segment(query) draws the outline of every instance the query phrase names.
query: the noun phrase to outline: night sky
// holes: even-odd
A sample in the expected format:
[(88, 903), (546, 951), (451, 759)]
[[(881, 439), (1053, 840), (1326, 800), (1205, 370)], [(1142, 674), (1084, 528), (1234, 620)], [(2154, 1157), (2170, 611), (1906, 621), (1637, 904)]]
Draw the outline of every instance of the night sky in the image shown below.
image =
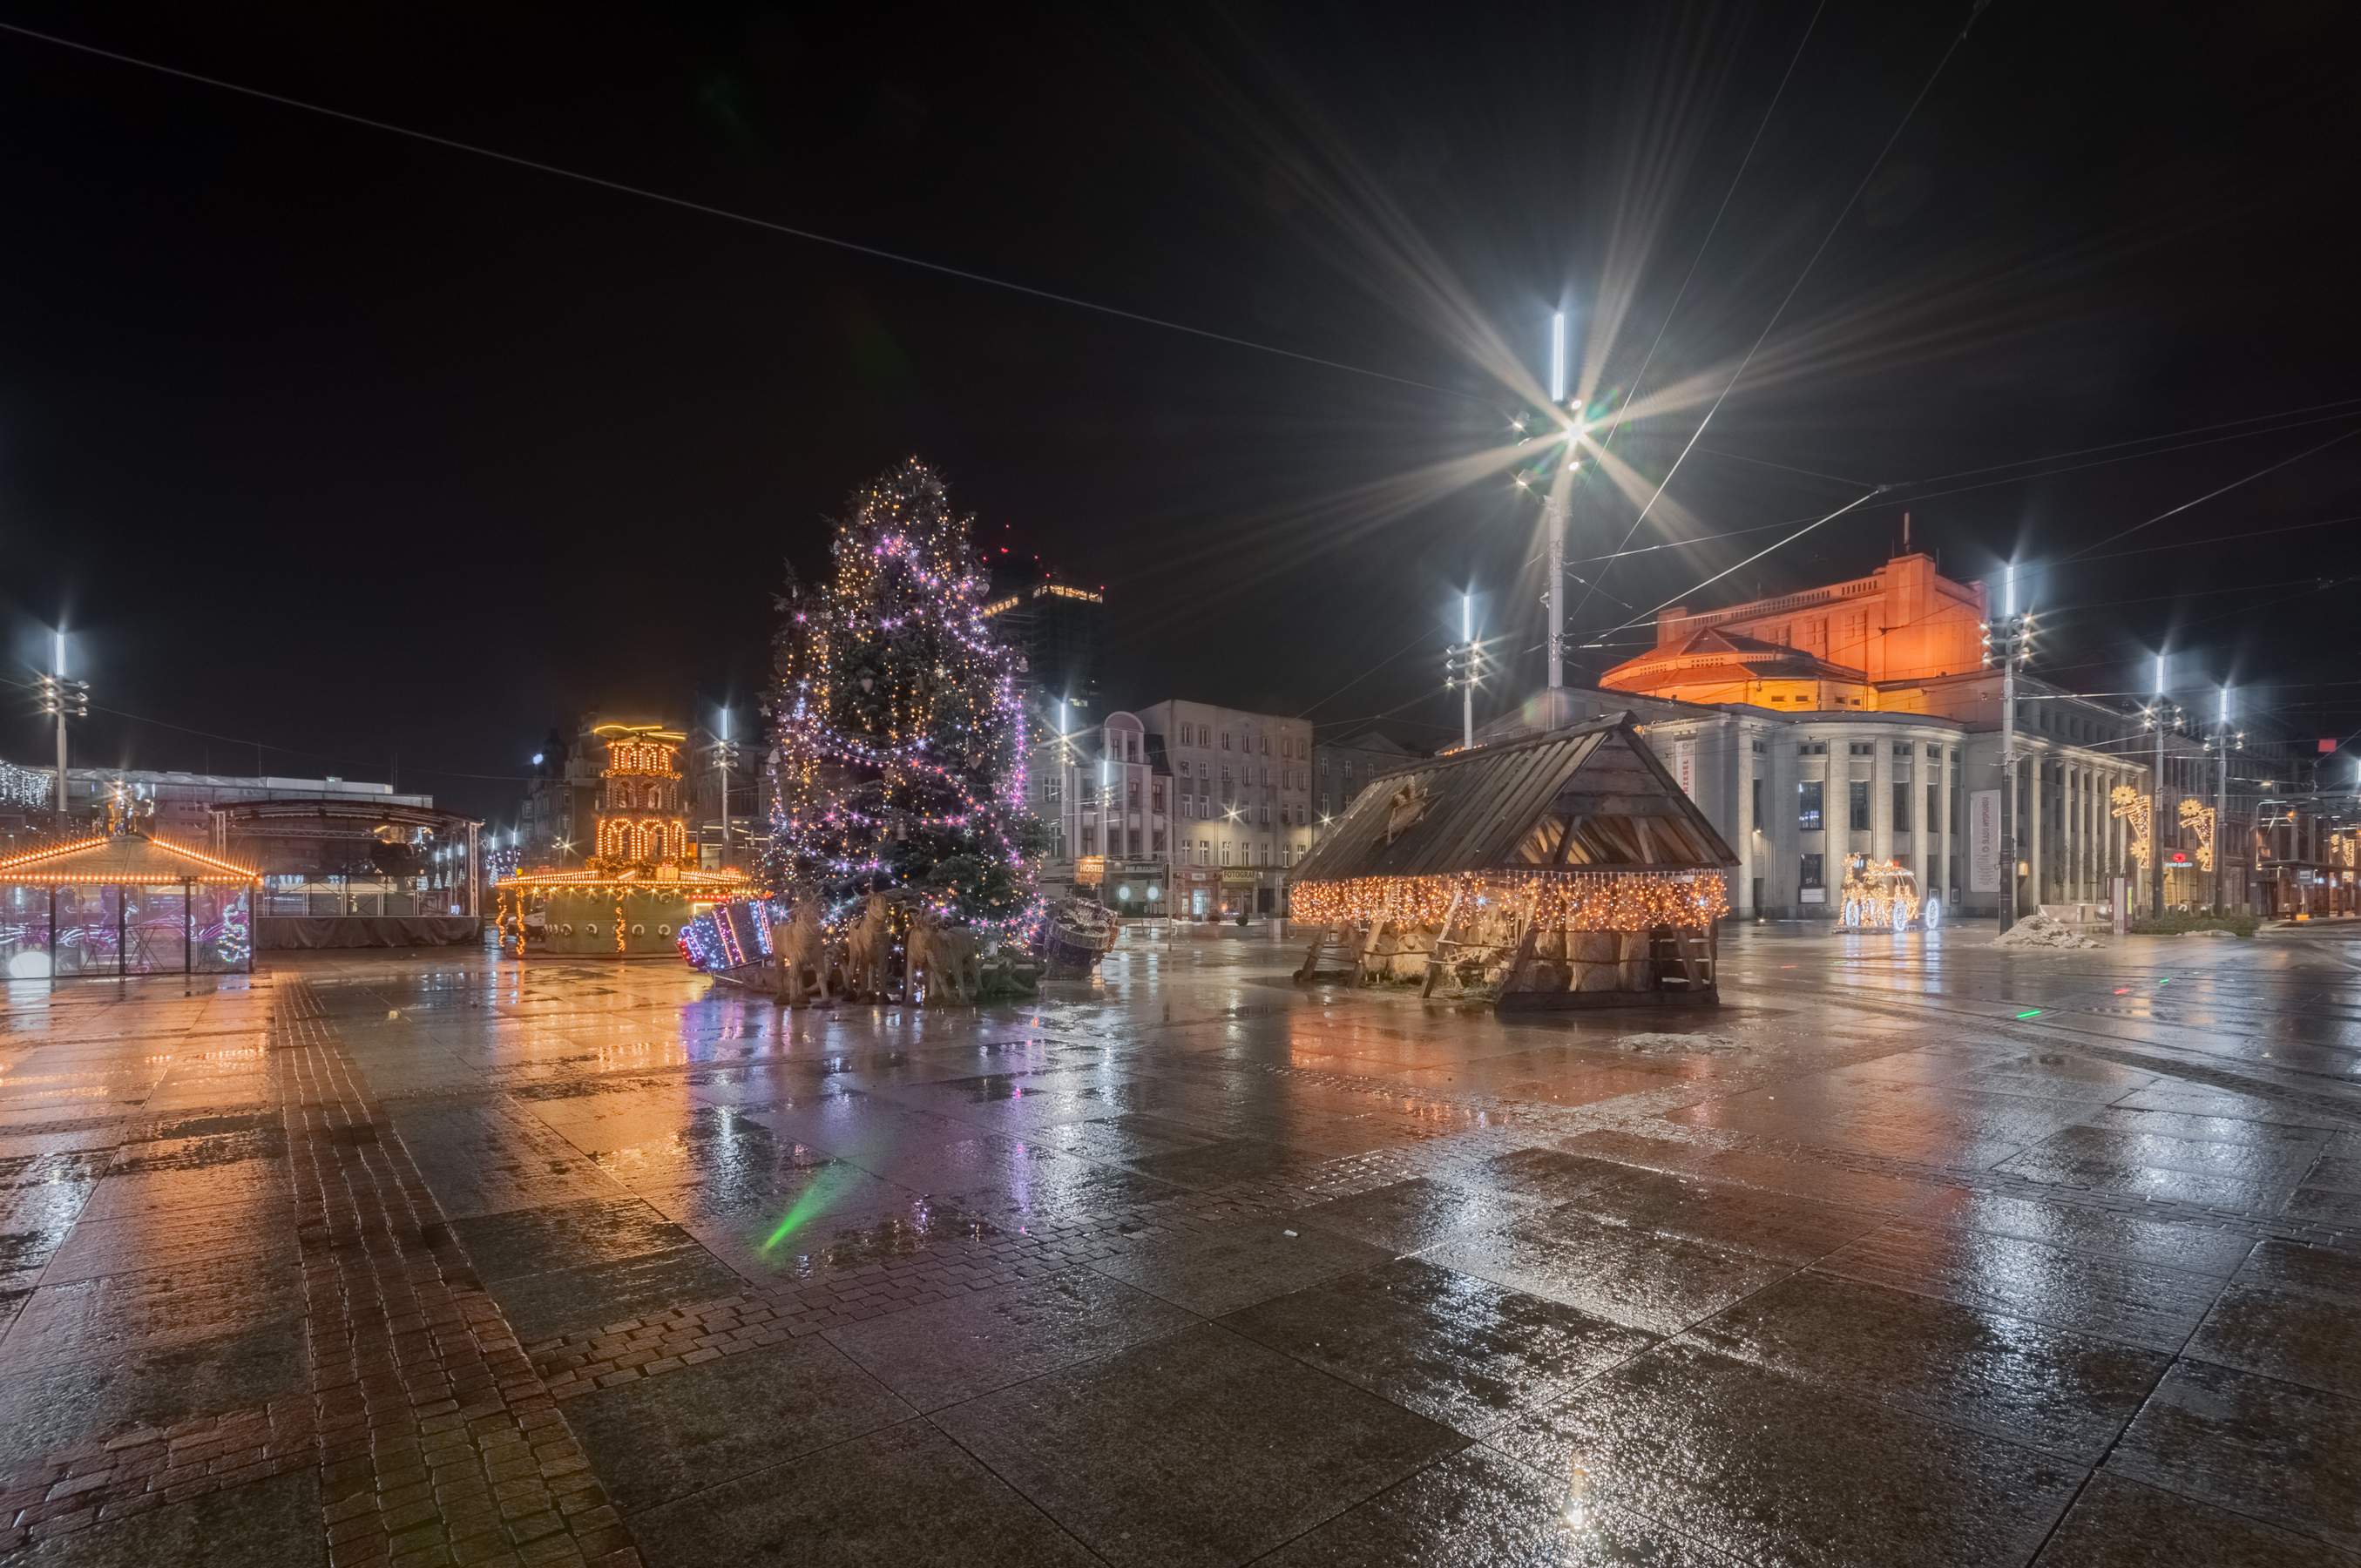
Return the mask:
[[(6, 7), (0, 20), (566, 169), (1355, 368), (1338, 369), (929, 272), (0, 33), (0, 627), (25, 680), (61, 612), (101, 712), (78, 734), (79, 761), (250, 771), (385, 778), (505, 820), (539, 737), (580, 707), (704, 722), (725, 696), (751, 717), (783, 556), (817, 574), (829, 517), (854, 485), (911, 451), (938, 464), (983, 533), (1109, 593), (1111, 699), (1181, 696), (1431, 733), (1455, 717), (1436, 683), (1459, 587), (1471, 582), (1520, 688), (1538, 677), (1538, 511), (1497, 472), (1448, 487), (1415, 476), (1499, 444), (1519, 397), (1486, 333), (1543, 374), (1549, 311), (1565, 305), (1578, 354), (1620, 315), (1599, 388), (1696, 386), (1690, 405), (1626, 426), (1615, 452), (1658, 479), (1825, 239), (1826, 247), (1631, 546), (1811, 520), (1885, 482), (1901, 487), (1696, 596), (1695, 604), (1866, 573), (1911, 529), (1959, 576), (2017, 552), (2050, 622), (2042, 672), (2079, 691), (2124, 691), (2164, 638), (2188, 697), (2228, 676), (2299, 729), (2340, 737), (2360, 726), (2361, 326), (2345, 232), (2361, 112), (2348, 6), (1992, 5), (1948, 61), (1850, 210), (1843, 207), (1950, 45), (1971, 6), (1829, 4), (1698, 256), (1814, 11), (1807, 5), (1088, 10), (560, 6)], [(1769, 530), (1620, 561), (1573, 624), (1578, 641), (1644, 641), (1622, 622), (1784, 536)], [(1637, 510), (1604, 485), (1578, 492), (1568, 554), (1593, 577)], [(29, 693), (1, 691), (0, 756), (47, 757)], [(2107, 537), (2345, 433), (2356, 436), (2105, 545)]]

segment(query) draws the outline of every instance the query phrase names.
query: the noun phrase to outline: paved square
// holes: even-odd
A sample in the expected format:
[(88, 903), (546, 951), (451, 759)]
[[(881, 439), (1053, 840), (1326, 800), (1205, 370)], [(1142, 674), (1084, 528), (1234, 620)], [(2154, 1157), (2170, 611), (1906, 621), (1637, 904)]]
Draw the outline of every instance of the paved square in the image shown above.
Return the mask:
[(1126, 939), (1103, 975), (1019, 1008), (780, 1010), (674, 967), (433, 955), (302, 955), (222, 981), (15, 985), (0, 995), (0, 1560), (38, 1563), (1237, 1564), (2347, 1564), (2361, 1561), (2361, 966), (2332, 938), (2129, 941), (2092, 953), (1999, 953), (1974, 929), (1890, 939), (1730, 932), (1723, 1009), (1502, 1019), (1398, 992), (1294, 987), (1290, 946), (1232, 930)]

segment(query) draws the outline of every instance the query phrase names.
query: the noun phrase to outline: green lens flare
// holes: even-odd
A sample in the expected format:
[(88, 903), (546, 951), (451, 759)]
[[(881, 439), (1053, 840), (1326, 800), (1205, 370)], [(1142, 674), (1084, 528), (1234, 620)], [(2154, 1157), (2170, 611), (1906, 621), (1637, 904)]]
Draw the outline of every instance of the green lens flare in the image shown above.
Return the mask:
[(2041, 1015), (2043, 1010), (2037, 1008), (2019, 1013), (2015, 1015), (2017, 1019), (2022, 1020), (2031, 1019)]
[(797, 1199), (774, 1230), (757, 1250), (767, 1253), (793, 1234), (818, 1213), (826, 1205), (829, 1197), (827, 1178), (817, 1178)]

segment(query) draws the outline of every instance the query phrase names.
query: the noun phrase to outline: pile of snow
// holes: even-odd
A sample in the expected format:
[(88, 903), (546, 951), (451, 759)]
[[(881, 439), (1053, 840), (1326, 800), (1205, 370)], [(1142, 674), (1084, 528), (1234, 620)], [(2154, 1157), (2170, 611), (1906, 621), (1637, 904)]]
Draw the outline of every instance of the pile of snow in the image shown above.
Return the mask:
[(1629, 1050), (1652, 1053), (1682, 1053), (1728, 1051), (1739, 1048), (1737, 1041), (1730, 1036), (1706, 1033), (1690, 1034), (1664, 1032), (1650, 1032), (1622, 1036), (1619, 1043)]
[(2007, 932), (1993, 940), (1990, 946), (2016, 948), (2076, 949), (2094, 948), (2102, 946), (2100, 942), (2048, 916), (2037, 913), (2016, 922)]

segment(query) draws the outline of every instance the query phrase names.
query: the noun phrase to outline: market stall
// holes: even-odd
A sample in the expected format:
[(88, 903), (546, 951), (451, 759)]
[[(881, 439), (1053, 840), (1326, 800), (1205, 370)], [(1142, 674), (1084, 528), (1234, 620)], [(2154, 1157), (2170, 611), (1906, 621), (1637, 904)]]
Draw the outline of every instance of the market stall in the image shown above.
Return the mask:
[(257, 873), (251, 869), (140, 831), (136, 803), (118, 800), (104, 833), (34, 850), (0, 861), (0, 979), (16, 980), (159, 974), (250, 972), (253, 961), (252, 909)]
[(1482, 748), (1405, 767), (1373, 780), (1294, 872), (1290, 894), (1295, 919), (1314, 928), (1299, 980), (1317, 978), (1327, 957), (1340, 954), (1356, 982), (1417, 982), (1423, 993), (1494, 1000), (1502, 1010), (1718, 1001), (1715, 923), (1728, 908), (1727, 872), (1737, 860), (1622, 714), (1519, 744)]

